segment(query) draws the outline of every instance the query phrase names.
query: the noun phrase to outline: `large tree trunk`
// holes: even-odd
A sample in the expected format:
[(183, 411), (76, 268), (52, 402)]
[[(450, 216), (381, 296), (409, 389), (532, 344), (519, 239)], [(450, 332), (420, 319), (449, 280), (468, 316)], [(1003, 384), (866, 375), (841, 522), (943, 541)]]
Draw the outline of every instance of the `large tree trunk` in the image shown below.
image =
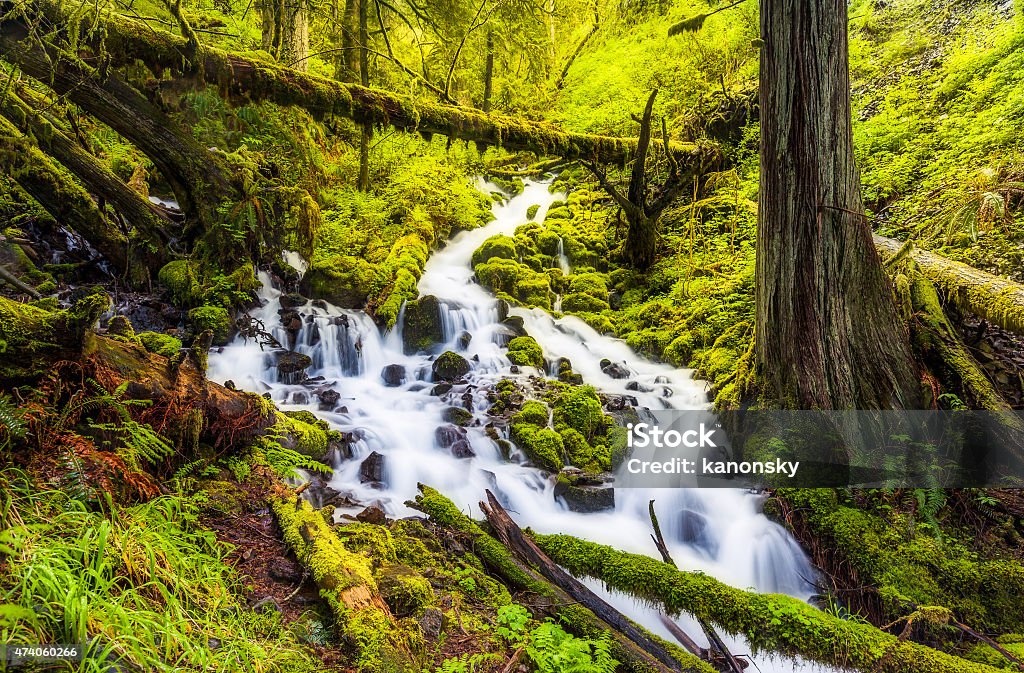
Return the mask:
[(757, 247), (757, 353), (760, 367), (781, 403), (808, 408), (913, 408), (919, 405), (920, 391), (906, 327), (900, 324), (892, 291), (871, 238), (871, 230), (864, 215), (853, 152), (848, 70), (847, 3), (843, 0), (764, 0), (761, 7), (761, 34), (764, 41), (760, 60), (761, 176)]
[(482, 105), (482, 110), (486, 113), (490, 112), (493, 87), (494, 47), (494, 43), (493, 30), (489, 28), (486, 37), (486, 54), (484, 80), (484, 95)]
[(280, 60), (291, 67), (304, 72), (308, 69), (309, 45), (309, 11), (308, 0), (287, 0), (284, 4), (284, 11), (282, 33), (282, 46)]
[[(369, 87), (369, 60), (368, 43), (369, 39), (368, 26), (368, 10), (369, 0), (359, 0), (358, 16), (359, 20), (359, 63), (360, 83), (365, 87)], [(373, 126), (371, 122), (366, 122), (362, 124), (360, 143), (360, 163), (358, 181), (358, 188), (362, 191), (368, 191), (370, 186), (369, 181), (369, 156), (370, 144), (373, 133)]]
[(108, 220), (87, 192), (65, 172), (61, 170), (27, 138), (21, 135), (14, 126), (4, 118), (0, 118), (0, 166), (59, 223), (78, 233), (109, 261), (112, 267), (132, 280), (141, 281), (146, 275), (144, 269), (140, 269), (141, 277), (132, 279), (128, 240), (122, 232)]

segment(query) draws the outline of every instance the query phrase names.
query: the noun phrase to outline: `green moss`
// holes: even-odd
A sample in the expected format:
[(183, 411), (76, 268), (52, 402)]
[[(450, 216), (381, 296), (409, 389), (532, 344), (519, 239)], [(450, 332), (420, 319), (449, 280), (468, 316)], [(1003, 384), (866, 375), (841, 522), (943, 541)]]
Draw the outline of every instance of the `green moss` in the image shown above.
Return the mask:
[[(985, 643), (979, 643), (964, 655), (966, 659), (987, 665), (997, 669), (1015, 669), (1015, 665), (1004, 655)], [(1013, 634), (998, 637), (996, 641), (1001, 647), (1020, 660), (1024, 660), (1024, 636)]]
[(608, 290), (604, 274), (592, 273), (580, 273), (572, 276), (570, 282), (570, 292), (586, 294), (607, 304), (608, 294)]
[(322, 461), (326, 453), (328, 441), (327, 434), (324, 429), (314, 424), (288, 416), (280, 412), (276, 412), (276, 424), (269, 430), (269, 435), (278, 437), (281, 444), (302, 454)]
[(553, 406), (553, 420), (556, 428), (563, 425), (578, 431), (589, 441), (599, 434), (603, 434), (606, 424), (605, 418), (600, 400), (593, 386), (582, 386), (580, 387), (569, 387), (558, 395)]
[(159, 282), (169, 290), (174, 301), (179, 304), (187, 306), (196, 304), (201, 301), (201, 289), (198, 269), (195, 264), (186, 260), (176, 260), (166, 264), (158, 273)]
[(754, 650), (799, 656), (831, 666), (889, 673), (982, 672), (990, 669), (894, 636), (861, 622), (843, 619), (812, 607), (795, 598), (777, 594), (756, 594), (733, 588), (702, 573), (682, 571), (647, 556), (628, 553), (563, 535), (536, 535), (535, 540), (554, 561), (576, 575), (598, 578), (610, 588), (628, 593), (650, 602), (661, 604), (672, 615), (686, 613), (714, 624), (729, 633), (743, 635)]
[(533, 337), (527, 336), (513, 338), (509, 343), (507, 357), (514, 364), (522, 366), (531, 366), (543, 370), (544, 366), (544, 359), (543, 352), (540, 346)]
[(138, 337), (143, 346), (150, 352), (155, 353), (170, 358), (177, 354), (182, 349), (182, 344), (180, 340), (173, 336), (157, 332), (147, 331), (138, 334)]
[(496, 259), (500, 259), (517, 260), (518, 258), (515, 242), (511, 237), (503, 235), (495, 235), (485, 240), (483, 244), (473, 253), (472, 260), (474, 266)]
[(973, 540), (959, 542), (950, 535), (940, 540), (926, 530), (927, 522), (909, 523), (896, 509), (885, 508), (888, 518), (868, 508), (855, 506), (846, 492), (827, 489), (781, 489), (777, 494), (813, 534), (818, 544), (828, 546), (833, 554), (856, 573), (859, 581), (876, 587), (887, 621), (904, 615), (907, 602), (923, 605), (940, 605), (952, 609), (960, 620), (975, 628), (995, 633), (1018, 631), (1024, 624), (1024, 604), (1012, 597), (1024, 594), (1024, 565), (1011, 558), (980, 558)]
[(535, 217), (539, 209), (539, 205), (535, 204), (529, 206), (526, 212), (526, 215), (529, 220), (534, 220)]
[(563, 466), (564, 447), (560, 434), (549, 428), (541, 428), (534, 424), (523, 422), (513, 422), (510, 431), (511, 439), (529, 458), (537, 466), (552, 472), (558, 472)]
[(609, 309), (609, 305), (607, 301), (595, 298), (589, 294), (574, 292), (563, 297), (561, 307), (564, 312), (598, 312)]
[(424, 608), (434, 603), (436, 599), (433, 589), (427, 579), (407, 566), (399, 564), (392, 564), (381, 568), (376, 574), (377, 581), (382, 596), (394, 615), (398, 617), (404, 617), (421, 614)]
[(512, 417), (512, 423), (527, 423), (535, 425), (539, 427), (547, 427), (549, 422), (549, 411), (547, 406), (542, 402), (535, 400), (527, 400), (522, 405), (521, 410)]
[(200, 332), (209, 329), (213, 335), (213, 344), (220, 346), (227, 344), (234, 326), (229, 312), (224, 308), (217, 306), (200, 306), (189, 311), (188, 317), (195, 331)]
[(314, 261), (302, 279), (302, 289), (310, 298), (323, 299), (343, 308), (363, 308), (374, 286), (376, 271), (372, 265), (364, 259), (340, 254)]

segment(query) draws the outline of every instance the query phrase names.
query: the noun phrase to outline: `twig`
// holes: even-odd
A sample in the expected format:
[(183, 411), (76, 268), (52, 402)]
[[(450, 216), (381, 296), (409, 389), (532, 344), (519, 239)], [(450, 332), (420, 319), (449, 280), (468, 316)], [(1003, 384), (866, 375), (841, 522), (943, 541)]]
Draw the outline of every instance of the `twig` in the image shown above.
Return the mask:
[(649, 513), (654, 533), (651, 537), (655, 543), (662, 557), (663, 561), (673, 567), (677, 567), (674, 561), (671, 557), (661, 531), (660, 526), (655, 511), (655, 500), (649, 500)]

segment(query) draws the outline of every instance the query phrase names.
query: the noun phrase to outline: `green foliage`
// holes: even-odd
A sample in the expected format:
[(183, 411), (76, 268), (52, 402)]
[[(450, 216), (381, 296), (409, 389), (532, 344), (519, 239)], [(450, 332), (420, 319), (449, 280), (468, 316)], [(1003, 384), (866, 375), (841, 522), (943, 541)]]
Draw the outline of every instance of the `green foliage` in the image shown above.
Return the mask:
[(175, 356), (182, 347), (181, 341), (176, 337), (166, 334), (148, 331), (137, 335), (143, 346), (150, 352), (158, 354), (168, 358)]
[(147, 424), (142, 424), (130, 419), (124, 419), (117, 423), (90, 423), (88, 427), (99, 434), (100, 440), (99, 445), (112, 444), (116, 447), (117, 453), (129, 467), (137, 471), (141, 469), (143, 461), (150, 464), (156, 464), (174, 454), (174, 447), (158, 434)]
[(513, 338), (509, 343), (507, 356), (512, 363), (521, 366), (531, 366), (543, 370), (544, 364), (544, 358), (542, 349), (533, 337), (525, 336)]
[(234, 325), (230, 315), (226, 309), (218, 306), (207, 306), (199, 306), (189, 311), (188, 317), (194, 329), (198, 333), (209, 329), (213, 334), (213, 345), (225, 345), (228, 341)]
[(87, 670), (132, 667), (147, 671), (204, 670), (263, 671), (267, 670), (320, 671), (320, 662), (282, 626), (279, 613), (257, 614), (243, 608), (243, 583), (226, 559), (229, 550), (199, 525), (199, 510), (184, 496), (163, 496), (141, 505), (123, 508), (108, 502), (104, 512), (89, 511), (62, 492), (36, 490), (23, 475), (9, 470), (0, 474), (0, 554), (5, 554), (5, 573), (0, 588), (0, 635), (8, 645), (47, 642), (86, 643)]
[(557, 624), (548, 620), (528, 630), (529, 612), (517, 603), (499, 608), (495, 633), (513, 647), (523, 647), (539, 673), (614, 673), (619, 662), (612, 657), (610, 651), (611, 637), (607, 634), (595, 640), (574, 637)]

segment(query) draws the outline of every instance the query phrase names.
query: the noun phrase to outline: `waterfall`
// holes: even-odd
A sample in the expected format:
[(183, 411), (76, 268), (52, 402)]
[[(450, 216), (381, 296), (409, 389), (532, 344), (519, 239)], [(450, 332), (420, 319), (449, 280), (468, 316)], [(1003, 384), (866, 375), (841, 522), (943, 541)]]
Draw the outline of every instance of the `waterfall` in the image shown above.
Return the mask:
[[(430, 381), (431, 355), (406, 355), (402, 349), (401, 325), (384, 335), (364, 312), (337, 308), (323, 302), (292, 308), (302, 320), (293, 348), (311, 357), (310, 381), (292, 386), (279, 381), (273, 355), (239, 339), (209, 357), (209, 378), (222, 382), (230, 378), (240, 388), (269, 394), (287, 409), (309, 409), (341, 431), (354, 435), (351, 459), (337, 463), (330, 485), (360, 503), (378, 503), (392, 518), (418, 514), (403, 504), (416, 494), (418, 481), (438, 489), (459, 507), (476, 515), (485, 489), (492, 489), (522, 525), (546, 533), (567, 533), (632, 552), (657, 556), (649, 535), (648, 502), (654, 498), (671, 555), (681, 568), (702, 571), (734, 586), (807, 598), (815, 591), (808, 579), (815, 574), (805, 554), (785, 529), (762, 514), (760, 497), (739, 489), (619, 489), (614, 510), (587, 514), (571, 512), (555, 499), (553, 479), (539, 470), (506, 460), (485, 431), (488, 387), (504, 377), (527, 377), (527, 373), (512, 374), (502, 344), (496, 298), (474, 281), (470, 255), (491, 235), (513, 233), (531, 204), (541, 205), (535, 219), (542, 223), (551, 202), (566, 195), (549, 193), (547, 182), (527, 182), (522, 194), (492, 206), (495, 219), (482, 228), (459, 233), (429, 259), (419, 285), (420, 295), (434, 295), (440, 300), (444, 347), (462, 353), (473, 365), (467, 382), (439, 395)], [(539, 342), (548, 360), (567, 357), (585, 382), (604, 392), (633, 396), (638, 406), (653, 409), (708, 409), (706, 383), (693, 379), (692, 372), (643, 359), (620, 340), (602, 335), (574, 316), (555, 318), (542, 310), (515, 308), (511, 313), (522, 318), (527, 332)], [(452, 405), (470, 410), (479, 421), (464, 430), (473, 457), (460, 459), (438, 444), (437, 429), (446, 425), (443, 416)], [(280, 326), (281, 291), (273, 287), (268, 274), (260, 274), (262, 307), (252, 311), (283, 345), (289, 342), (289, 332)], [(595, 589), (653, 631), (671, 639), (655, 612), (624, 596), (612, 596), (592, 583)], [(381, 483), (360, 482), (360, 460), (374, 451), (385, 456)], [(334, 410), (321, 410), (314, 392), (335, 389), (342, 398)], [(631, 372), (628, 380), (610, 378), (598, 365), (604, 357)], [(792, 671), (793, 661), (756, 658), (761, 671)], [(381, 372), (392, 365), (404, 371), (404, 383), (388, 386)], [(700, 641), (700, 629), (683, 618), (679, 624)], [(571, 269), (559, 240), (559, 265), (565, 273)], [(732, 641), (738, 654), (750, 650), (743, 642)], [(628, 391), (629, 380), (641, 384)]]

